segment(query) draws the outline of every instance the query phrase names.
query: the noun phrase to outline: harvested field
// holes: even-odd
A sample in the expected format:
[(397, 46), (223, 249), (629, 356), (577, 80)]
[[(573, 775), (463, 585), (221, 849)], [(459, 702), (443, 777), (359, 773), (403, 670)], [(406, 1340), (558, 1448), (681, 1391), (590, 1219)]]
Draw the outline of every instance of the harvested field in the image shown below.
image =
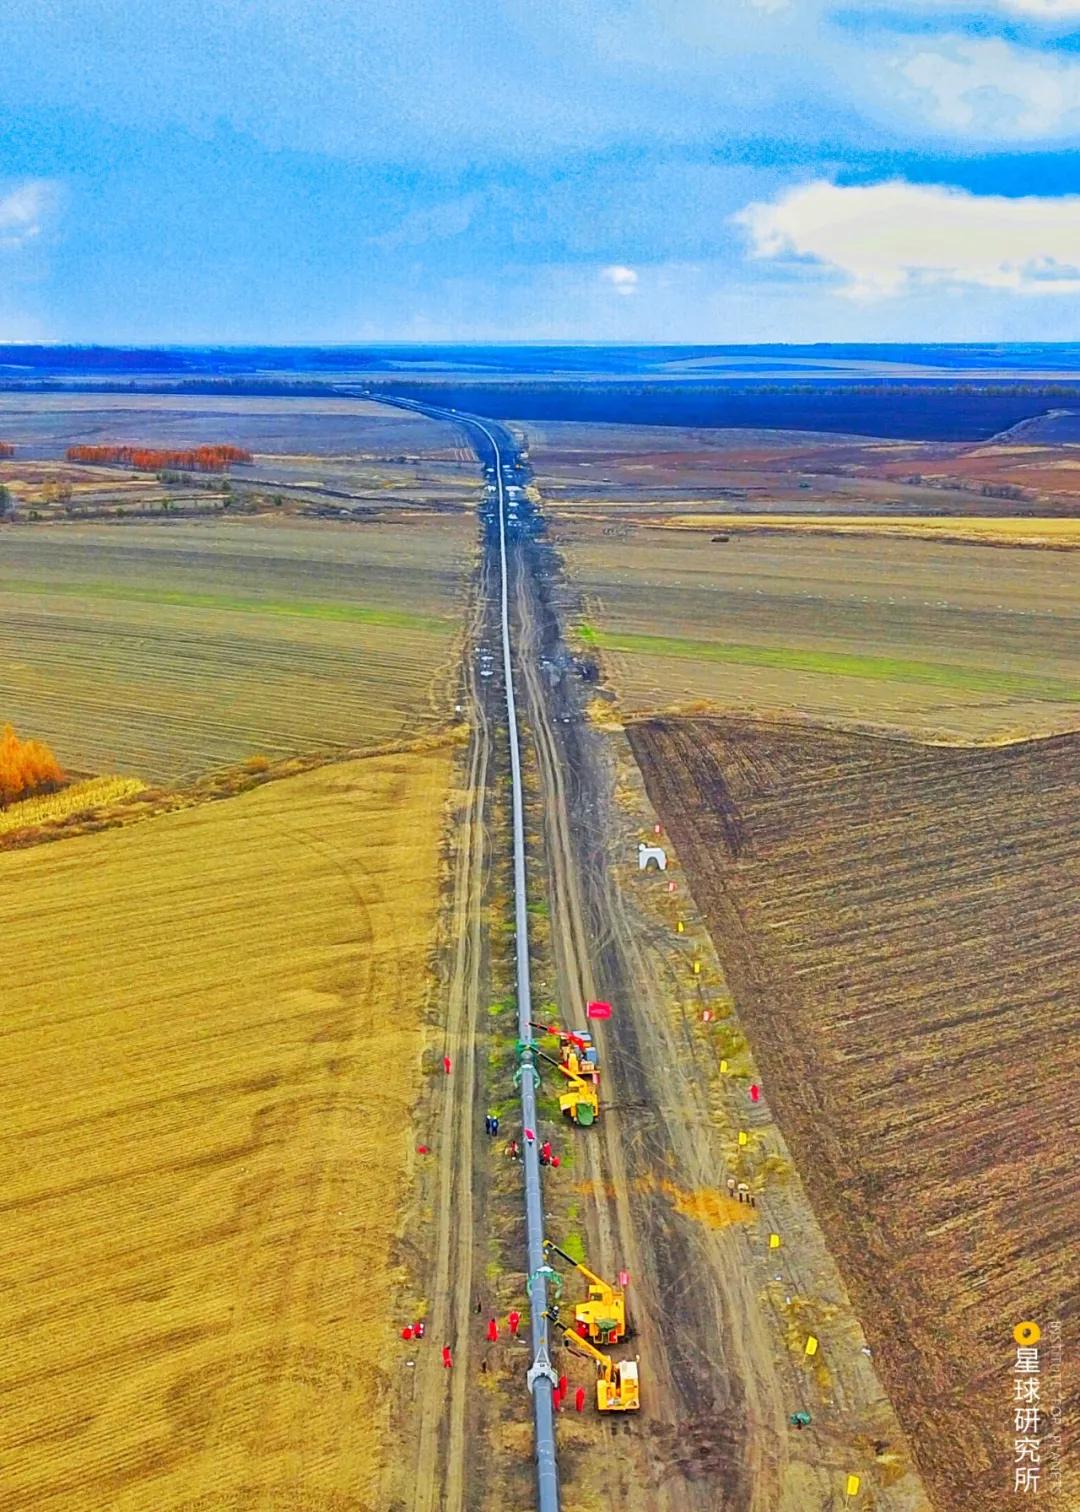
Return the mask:
[(360, 526), (271, 522), (110, 526), (81, 524), (5, 532), (0, 567), (0, 710), (5, 718), (50, 743), (71, 770), (128, 773), (149, 779), (180, 780), (261, 752), (271, 757), (323, 748), (349, 749), (385, 742), (445, 721), (468, 575), (476, 548), (474, 522), (465, 516), (418, 515), (407, 522), (373, 522)]
[(65, 447), (76, 444), (132, 443), (177, 447), (224, 439), (257, 452), (313, 453), (416, 452), (445, 449), (455, 439), (447, 426), (410, 412), (357, 399), (233, 395), (5, 393), (0, 393), (0, 439), (17, 444), (19, 454), (37, 458), (62, 457)]
[(613, 538), (591, 524), (561, 520), (556, 512), (555, 543), (563, 556), (581, 637), (601, 655), (607, 679), (628, 714), (692, 706), (899, 731), (944, 740), (994, 740), (1073, 729), (1080, 718), (1080, 622), (1073, 558), (1066, 552), (1008, 550), (881, 536), (839, 536), (797, 532), (738, 536), (715, 544), (691, 532), (633, 527)]
[(937, 441), (896, 441), (767, 429), (664, 429), (649, 427), (526, 423), (518, 426), (529, 435), (532, 461), (548, 498), (577, 507), (610, 505), (728, 510), (734, 502), (754, 512), (853, 513), (969, 515), (1072, 514), (1080, 500), (1080, 459), (1075, 445), (1016, 445), (991, 440), (975, 446)]
[[(1077, 1383), (1075, 1264), (1080, 1177), (1075, 1160), (1075, 1088), (1080, 1082), (1080, 937), (1074, 925), (1080, 873), (1080, 736), (990, 750), (944, 750), (861, 736), (766, 727), (749, 722), (663, 719), (631, 725), (630, 741), (707, 919), (771, 1101), (842, 1270), (891, 1397), (940, 1512), (987, 1512), (1013, 1505), (1015, 1324), (1033, 1318), (1044, 1329), (1043, 1407), (1061, 1409), (1063, 1443), (1043, 1429), (1043, 1463), (1063, 1472), (1060, 1486), (1046, 1473), (1039, 1503), (1060, 1512), (1077, 1505), (1080, 1486), (1064, 1452), (1080, 1425)], [(1053, 1326), (1063, 1329), (1065, 1368), (1054, 1378), (1050, 1351)]]
[(7, 901), (0, 988), (5, 1003), (0, 1352), (0, 1508), (8, 1509), (296, 1508), (377, 1512), (377, 1471), (386, 1446), (384, 1355), (390, 1336), (397, 1193), (408, 1180), (410, 1111), (419, 1087), (421, 1040), (438, 887), (439, 843), (451, 761), (447, 749), (346, 762), (126, 830), (0, 856), (0, 890)]
[(1061, 517), (1039, 518), (1028, 516), (1014, 517), (866, 515), (760, 515), (710, 513), (705, 515), (669, 515), (654, 522), (662, 528), (695, 530), (703, 533), (726, 532), (749, 534), (764, 532), (888, 536), (990, 545), (1080, 549), (1080, 519)]

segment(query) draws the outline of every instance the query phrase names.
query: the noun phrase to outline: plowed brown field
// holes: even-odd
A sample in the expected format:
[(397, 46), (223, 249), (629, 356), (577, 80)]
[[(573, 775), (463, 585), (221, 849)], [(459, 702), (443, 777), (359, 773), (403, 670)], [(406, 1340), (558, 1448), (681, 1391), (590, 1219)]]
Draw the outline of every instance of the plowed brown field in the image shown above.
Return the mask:
[[(1054, 1385), (1049, 1349), (1044, 1349), (1044, 1406), (1059, 1406), (1067, 1439), (1080, 1423), (1075, 1372), (1075, 1264), (1080, 1176), (1075, 1160), (1075, 1092), (1080, 1080), (1080, 932), (1074, 926), (1080, 855), (1080, 737), (1068, 736), (992, 750), (926, 748), (905, 742), (719, 720), (654, 719), (630, 727), (632, 746), (705, 912), (776, 1112), (842, 1269), (888, 1388), (940, 1512), (985, 1512), (1014, 1505), (1013, 1325), (1023, 1320), (1063, 1326), (1065, 1370)], [(1039, 1505), (1065, 1512), (1078, 1493), (1045, 1419)]]
[(410, 1111), (417, 1095), (450, 753), (446, 748), (343, 763), (133, 827), (0, 856), (3, 1122), (0, 1126), (0, 1506), (3, 1512), (212, 1512), (242, 1508), (380, 1512), (376, 1476), (387, 1439), (386, 1347), (391, 1336), (392, 1246), (412, 1154)]

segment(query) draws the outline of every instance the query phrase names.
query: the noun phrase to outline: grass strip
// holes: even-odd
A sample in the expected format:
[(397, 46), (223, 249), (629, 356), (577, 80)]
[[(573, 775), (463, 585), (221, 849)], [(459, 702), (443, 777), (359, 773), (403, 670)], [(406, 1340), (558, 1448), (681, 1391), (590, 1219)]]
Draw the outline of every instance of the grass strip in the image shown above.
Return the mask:
[(1080, 685), (1049, 677), (987, 668), (970, 668), (952, 664), (871, 655), (784, 647), (773, 647), (599, 629), (586, 623), (577, 631), (583, 643), (611, 651), (786, 670), (818, 675), (853, 677), (877, 681), (913, 683), (1007, 696), (1069, 702), (1080, 701)]
[(341, 622), (351, 622), (393, 628), (445, 633), (448, 623), (443, 619), (402, 610), (377, 608), (369, 605), (338, 601), (272, 600), (167, 589), (150, 589), (98, 583), (79, 583), (16, 579), (0, 580), (0, 591), (44, 596), (57, 595), (203, 610), (304, 618)]

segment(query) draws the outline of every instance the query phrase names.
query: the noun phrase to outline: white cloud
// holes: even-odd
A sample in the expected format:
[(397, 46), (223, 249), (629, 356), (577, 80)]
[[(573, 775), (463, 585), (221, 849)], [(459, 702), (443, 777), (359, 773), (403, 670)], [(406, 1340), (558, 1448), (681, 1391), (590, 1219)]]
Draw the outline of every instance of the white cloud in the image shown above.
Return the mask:
[(841, 187), (820, 179), (789, 191), (772, 201), (751, 203), (733, 218), (751, 234), (753, 255), (762, 259), (795, 256), (841, 272), (849, 280), (842, 292), (853, 298), (869, 300), (891, 297), (918, 286), (975, 287), (1027, 295), (1080, 293), (1080, 195), (1057, 198), (982, 196), (943, 186), (919, 186), (899, 179), (870, 186)]
[(50, 180), (27, 180), (0, 194), (0, 247), (9, 249), (22, 247), (38, 236), (59, 202), (59, 187)]
[(611, 265), (601, 269), (601, 278), (607, 282), (620, 294), (626, 296), (635, 294), (639, 281), (639, 274), (633, 269), (624, 265)]
[(1001, 39), (974, 39), (950, 37), (913, 49), (895, 64), (906, 92), (913, 91), (932, 124), (956, 133), (977, 135), (981, 140), (1017, 140), (1060, 137), (1080, 132), (1080, 61), (1044, 51), (1016, 46)]
[(1022, 13), (1055, 19), (1080, 18), (1080, 0), (1001, 0), (1005, 7)]
[[(998, 9), (1040, 19), (1053, 20), (1065, 20), (1080, 17), (1080, 0), (995, 0)], [(966, 0), (937, 0), (938, 4), (946, 4), (955, 9), (967, 8)]]

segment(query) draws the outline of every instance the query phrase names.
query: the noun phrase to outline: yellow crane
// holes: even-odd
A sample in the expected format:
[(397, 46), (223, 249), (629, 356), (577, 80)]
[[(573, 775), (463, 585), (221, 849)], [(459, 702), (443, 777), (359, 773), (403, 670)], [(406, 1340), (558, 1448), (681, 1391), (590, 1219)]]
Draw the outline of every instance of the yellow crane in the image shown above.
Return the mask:
[(605, 1345), (617, 1344), (627, 1336), (627, 1328), (624, 1292), (612, 1286), (549, 1239), (544, 1239), (545, 1260), (549, 1251), (553, 1251), (573, 1266), (585, 1277), (588, 1284), (588, 1299), (575, 1305), (575, 1317), (579, 1334), (583, 1328), (587, 1337), (594, 1342)]
[(569, 1087), (559, 1098), (561, 1112), (581, 1126), (594, 1124), (599, 1115), (599, 1097), (594, 1081), (572, 1071), (565, 1065), (542, 1051), (535, 1051), (541, 1058), (557, 1068), (569, 1080)]
[(572, 1329), (564, 1329), (564, 1339), (572, 1348), (594, 1360), (597, 1368), (597, 1407), (600, 1412), (637, 1411), (640, 1407), (638, 1365), (637, 1360), (612, 1361)]

